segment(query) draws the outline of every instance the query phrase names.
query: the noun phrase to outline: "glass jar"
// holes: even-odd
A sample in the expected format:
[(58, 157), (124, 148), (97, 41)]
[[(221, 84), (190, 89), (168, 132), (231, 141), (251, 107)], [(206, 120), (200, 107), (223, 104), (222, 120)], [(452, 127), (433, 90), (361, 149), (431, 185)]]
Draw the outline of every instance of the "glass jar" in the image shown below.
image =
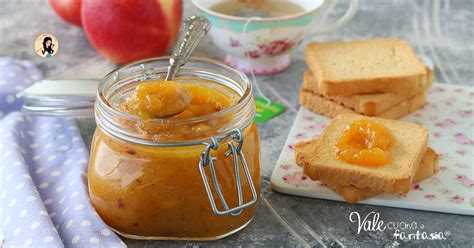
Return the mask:
[(101, 81), (95, 106), (95, 115), (97, 126), (92, 143), (88, 176), (90, 197), (91, 201), (101, 218), (120, 235), (135, 239), (166, 239), (211, 240), (225, 237), (245, 227), (253, 219), (260, 190), (259, 143), (257, 128), (253, 121), (255, 108), (250, 81), (244, 74), (220, 62), (202, 58), (192, 58), (181, 70), (173, 81), (188, 82), (210, 81), (239, 95), (239, 100), (235, 105), (215, 113), (186, 119), (153, 119), (145, 123), (133, 116), (118, 110), (118, 106), (141, 81), (165, 77), (169, 58), (153, 58), (132, 63), (119, 68), (109, 74)]

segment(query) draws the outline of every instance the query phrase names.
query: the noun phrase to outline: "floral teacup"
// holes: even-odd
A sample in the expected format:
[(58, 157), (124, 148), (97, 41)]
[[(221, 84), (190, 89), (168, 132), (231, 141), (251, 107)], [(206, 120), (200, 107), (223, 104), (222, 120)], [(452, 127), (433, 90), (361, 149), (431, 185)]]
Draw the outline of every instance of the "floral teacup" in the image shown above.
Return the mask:
[(226, 52), (225, 62), (230, 65), (246, 73), (253, 72), (261, 75), (277, 73), (287, 68), (291, 62), (290, 53), (305, 39), (310, 36), (334, 31), (348, 22), (354, 15), (357, 10), (358, 0), (351, 0), (347, 12), (337, 21), (329, 26), (321, 28), (317, 31), (312, 31), (320, 19), (331, 5), (335, 3), (335, 0), (288, 0), (302, 7), (305, 11), (297, 14), (273, 18), (245, 17), (232, 16), (219, 13), (211, 10), (212, 6), (224, 0), (192, 0), (192, 2), (209, 20), (213, 26), (209, 33), (213, 41), (218, 47)]

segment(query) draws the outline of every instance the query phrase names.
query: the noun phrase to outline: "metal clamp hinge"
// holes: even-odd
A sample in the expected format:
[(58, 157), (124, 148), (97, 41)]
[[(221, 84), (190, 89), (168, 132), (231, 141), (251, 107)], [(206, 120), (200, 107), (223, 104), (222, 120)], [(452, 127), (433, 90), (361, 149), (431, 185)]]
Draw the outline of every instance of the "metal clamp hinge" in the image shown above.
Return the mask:
[[(199, 168), (203, 181), (212, 209), (214, 213), (220, 216), (224, 215), (239, 216), (244, 209), (256, 203), (257, 199), (257, 193), (246, 161), (242, 149), (244, 138), (242, 130), (238, 129), (235, 129), (224, 135), (212, 137), (210, 142), (203, 143), (206, 145), (206, 149), (202, 152), (199, 165)], [(236, 187), (237, 186), (238, 206), (231, 208), (230, 209), (227, 203), (220, 188), (217, 177), (214, 162), (218, 159), (210, 154), (211, 150), (217, 150), (219, 146), (220, 141), (231, 138), (227, 143), (229, 150), (224, 155), (227, 157), (232, 156), (234, 166)], [(245, 203), (243, 201), (243, 196), (240, 172), (240, 165), (241, 163), (252, 194), (252, 200)], [(225, 210), (219, 210), (213, 195), (211, 187), (208, 180), (204, 168), (209, 165), (209, 168), (215, 191), (224, 209)], [(238, 144), (236, 148), (234, 141)]]

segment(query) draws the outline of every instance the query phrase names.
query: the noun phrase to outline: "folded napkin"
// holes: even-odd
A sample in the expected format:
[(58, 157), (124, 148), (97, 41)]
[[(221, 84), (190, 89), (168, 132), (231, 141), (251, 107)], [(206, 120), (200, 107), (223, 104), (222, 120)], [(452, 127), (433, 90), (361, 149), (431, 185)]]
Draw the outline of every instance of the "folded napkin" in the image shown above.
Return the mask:
[(2, 57), (0, 61), (0, 201), (0, 247), (123, 247), (127, 246), (103, 223), (88, 200), (87, 175), (88, 154), (75, 121), (60, 118), (44, 117), (33, 117), (17, 111), (21, 108), (22, 101), (15, 98), (16, 93), (35, 81), (41, 79), (41, 74), (31, 62)]

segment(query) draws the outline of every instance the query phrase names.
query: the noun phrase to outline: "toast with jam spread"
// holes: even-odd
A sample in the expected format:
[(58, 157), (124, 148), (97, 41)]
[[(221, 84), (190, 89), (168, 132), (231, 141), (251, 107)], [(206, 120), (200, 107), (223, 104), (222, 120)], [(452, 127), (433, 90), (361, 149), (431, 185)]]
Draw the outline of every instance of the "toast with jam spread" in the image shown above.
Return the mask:
[[(309, 145), (304, 153), (297, 153), (296, 159), (303, 168), (305, 174), (313, 180), (320, 180), (325, 183), (335, 183), (342, 186), (352, 186), (362, 189), (368, 189), (377, 192), (384, 192), (392, 194), (406, 194), (410, 189), (415, 175), (427, 150), (428, 136), (428, 130), (423, 126), (411, 123), (374, 117), (369, 117), (353, 114), (344, 114), (335, 117), (323, 131), (319, 138)], [(340, 153), (336, 147), (341, 135), (347, 130), (348, 126), (358, 121), (370, 121), (382, 125), (388, 129), (393, 137), (393, 146), (388, 150), (389, 162), (382, 166), (367, 166), (352, 164), (342, 160), (338, 157)]]
[[(337, 193), (342, 197), (349, 203), (353, 203), (364, 200), (382, 193), (384, 192), (375, 191), (367, 188), (358, 188), (352, 185), (347, 186), (343, 186), (335, 182), (325, 182), (326, 186)], [(415, 174), (413, 180), (414, 182), (418, 182), (426, 179), (437, 173), (439, 171), (438, 162), (439, 158), (435, 151), (431, 148), (428, 148), (422, 160), (418, 170)], [(306, 154), (311, 154), (311, 146), (313, 142), (317, 142), (317, 138), (313, 140), (304, 142), (297, 143), (295, 146), (295, 157), (298, 158), (296, 162), (301, 166), (302, 164), (302, 160)]]

